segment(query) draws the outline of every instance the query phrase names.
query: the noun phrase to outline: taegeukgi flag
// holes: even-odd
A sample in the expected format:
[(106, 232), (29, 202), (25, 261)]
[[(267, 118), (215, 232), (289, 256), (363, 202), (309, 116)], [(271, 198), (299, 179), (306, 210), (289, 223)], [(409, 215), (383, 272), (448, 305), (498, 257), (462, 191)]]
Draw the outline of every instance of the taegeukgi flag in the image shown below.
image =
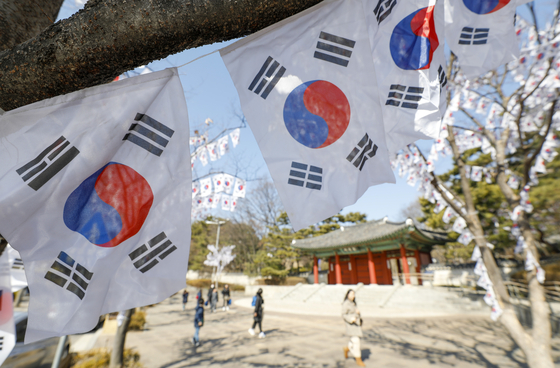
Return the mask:
[(388, 151), (394, 152), (419, 139), (437, 139), (440, 133), (442, 115), (446, 108), (447, 72), (444, 51), (444, 14), (443, 1), (429, 0), (410, 0), (406, 1), (386, 0), (377, 1), (363, 0), (365, 11), (381, 105), (383, 109), (383, 115)]
[(461, 69), (467, 77), (474, 77), (487, 72), (517, 58), (519, 54), (519, 48), (514, 25), (514, 19), (516, 7), (527, 2), (526, 0), (445, 0), (445, 34), (449, 47), (458, 58)]
[(31, 342), (45, 338), (88, 331), (96, 325), (99, 315), (159, 302), (184, 286), (190, 242), (191, 174), (188, 149), (189, 137), (188, 114), (177, 69), (170, 69), (91, 88), (42, 101), (7, 112), (0, 117), (0, 232), (20, 254), (24, 262), (31, 296), (25, 342)]
[(260, 148), (293, 227), (297, 230), (322, 220), (337, 213), (343, 208), (353, 203), (372, 185), (395, 181), (389, 162), (382, 116), (366, 24), (361, 0), (328, 0), (219, 50), (239, 94), (242, 109)]
[(13, 304), (11, 280), (10, 269), (10, 257), (6, 248), (0, 257), (0, 364), (1, 366), (8, 357), (15, 345), (16, 340), (15, 333), (15, 327), (13, 315)]

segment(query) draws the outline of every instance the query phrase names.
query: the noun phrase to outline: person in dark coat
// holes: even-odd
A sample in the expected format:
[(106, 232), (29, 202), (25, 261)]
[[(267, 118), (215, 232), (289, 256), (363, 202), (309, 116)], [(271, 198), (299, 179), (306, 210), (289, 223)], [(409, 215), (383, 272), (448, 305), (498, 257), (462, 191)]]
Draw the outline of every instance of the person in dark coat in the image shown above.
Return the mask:
[(200, 300), (202, 297), (202, 289), (199, 289), (199, 290), (196, 296), (196, 300)]
[(207, 296), (207, 302), (210, 304), (211, 303), (212, 295), (214, 288), (214, 284), (211, 284), (211, 285), (208, 291)]
[(355, 298), (355, 291), (349, 289), (342, 304), (342, 317), (345, 323), (346, 329), (346, 335), (350, 337), (348, 345), (343, 348), (345, 358), (348, 358), (349, 351), (354, 357), (358, 366), (366, 367), (361, 358), (360, 338), (363, 336), (362, 331), (362, 319), (360, 315)]
[(229, 310), (230, 292), (229, 285), (226, 284), (221, 292), (223, 297), (223, 308), (222, 308), (225, 312), (225, 310)]
[(183, 311), (185, 310), (186, 305), (188, 301), (188, 296), (189, 294), (187, 290), (185, 289), (182, 295)]
[(256, 335), (254, 330), (257, 324), (260, 331), (259, 338), (265, 338), (265, 335), (262, 329), (262, 323), (264, 311), (263, 308), (264, 300), (262, 296), (263, 291), (260, 287), (257, 292), (256, 297), (254, 313), (254, 322), (252, 326), (248, 331), (251, 335)]
[(200, 345), (199, 338), (199, 331), (202, 326), (203, 326), (204, 320), (204, 299), (199, 297), (198, 302), (195, 311), (194, 325), (195, 329), (195, 333), (193, 338), (192, 341), (195, 346), (199, 346)]
[(211, 312), (214, 313), (216, 309), (217, 304), (219, 300), (218, 295), (218, 291), (215, 287), (211, 295), (210, 305), (211, 303)]

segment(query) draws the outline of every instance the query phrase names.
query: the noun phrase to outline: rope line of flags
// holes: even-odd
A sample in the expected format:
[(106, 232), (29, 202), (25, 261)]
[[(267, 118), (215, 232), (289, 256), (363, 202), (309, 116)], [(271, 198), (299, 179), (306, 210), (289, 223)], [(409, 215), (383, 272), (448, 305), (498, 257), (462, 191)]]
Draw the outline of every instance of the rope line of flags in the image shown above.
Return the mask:
[[(465, 204), (433, 176), (435, 160), (453, 154), (445, 138), (454, 139), (461, 152), (474, 148), (496, 156), (489, 130), (509, 129), (508, 154), (518, 149), (520, 135), (536, 131), (547, 139), (530, 172), (533, 187), (560, 145), (554, 133), (559, 127), (560, 115), (554, 114), (552, 131), (543, 132), (539, 125), (552, 107), (558, 84), (557, 40), (530, 31), (527, 37), (520, 30), (529, 26), (521, 19), (514, 25), (515, 8), (525, 0), (499, 1), (491, 8), (469, 0), (326, 0), (306, 10), (221, 49), (220, 54), (238, 92), (242, 109), (255, 137), (295, 231), (328, 218), (354, 202), (372, 185), (395, 182), (394, 169), (428, 198), (460, 234), (458, 241), (466, 245), (474, 238), (464, 222)], [(239, 141), (239, 129), (210, 143), (205, 135), (190, 138), (187, 107), (177, 68), (152, 73), (145, 67), (138, 76), (39, 102), (0, 115), (0, 233), (20, 252), (33, 291), (25, 342), (92, 330), (101, 314), (159, 302), (184, 287), (191, 234), (190, 213), (219, 207), (233, 212), (237, 199), (245, 196), (245, 180), (223, 173), (192, 182), (192, 169), (197, 158), (203, 166), (227, 154)], [(505, 107), (494, 96), (484, 95), (484, 85), (491, 82), (492, 74), (487, 71), (507, 67), (520, 87), (520, 100), (511, 97)], [(447, 43), (459, 61), (461, 70), (452, 81), (448, 78), (443, 44)], [(474, 166), (466, 169), (471, 180), (493, 182), (495, 168)], [(457, 129), (450, 138), (448, 130), (463, 113), (474, 116), (477, 127)], [(420, 138), (436, 140), (426, 160), (413, 143)], [(534, 112), (523, 118), (521, 129), (512, 129), (521, 102)], [(526, 266), (544, 274), (533, 255), (526, 254)], [(517, 211), (531, 211), (526, 189)], [(508, 185), (519, 188), (519, 178), (511, 171)], [(185, 143), (195, 146), (192, 154), (186, 154)], [(6, 348), (8, 335), (0, 335)]]

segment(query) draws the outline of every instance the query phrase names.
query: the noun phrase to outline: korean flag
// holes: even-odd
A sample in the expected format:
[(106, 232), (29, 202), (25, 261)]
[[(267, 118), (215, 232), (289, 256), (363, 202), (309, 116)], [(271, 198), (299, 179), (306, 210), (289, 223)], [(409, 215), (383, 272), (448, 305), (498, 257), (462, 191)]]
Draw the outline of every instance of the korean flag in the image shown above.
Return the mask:
[(364, 4), (374, 63), (387, 138), (387, 145), (390, 152), (396, 152), (418, 139), (438, 139), (441, 128), (441, 119), (446, 107), (447, 81), (447, 71), (444, 50), (444, 12), (443, 1), (429, 0), (418, 0), (398, 1), (382, 8), (385, 1), (376, 1), (364, 0)]
[(468, 0), (445, 0), (445, 31), (448, 44), (452, 52), (457, 56), (462, 71), (468, 77), (475, 77), (517, 58), (519, 54), (519, 49), (514, 26), (514, 18), (517, 6), (524, 4), (528, 0), (510, 0), (490, 1)]
[(300, 229), (338, 213), (343, 207), (353, 204), (370, 186), (395, 181), (389, 162), (383, 121), (363, 7), (360, 0), (328, 0), (220, 50), (221, 55), (237, 89), (243, 111), (259, 145), (294, 230)]
[(159, 302), (184, 286), (190, 242), (191, 174), (190, 167), (188, 114), (177, 69), (169, 69), (91, 88), (42, 101), (7, 112), (0, 119), (0, 232), (20, 254), (24, 263), (31, 296), (25, 342), (31, 342), (45, 338), (89, 331), (96, 325), (100, 315)]

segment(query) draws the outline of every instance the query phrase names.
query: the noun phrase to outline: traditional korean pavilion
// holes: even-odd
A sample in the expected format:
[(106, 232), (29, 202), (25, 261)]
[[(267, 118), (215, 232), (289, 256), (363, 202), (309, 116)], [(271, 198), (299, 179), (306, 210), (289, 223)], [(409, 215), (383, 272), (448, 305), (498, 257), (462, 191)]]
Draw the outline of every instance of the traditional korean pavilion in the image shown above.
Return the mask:
[(360, 282), (367, 284), (393, 284), (393, 280), (398, 278), (400, 274), (404, 274), (406, 283), (421, 283), (421, 279), (414, 273), (420, 273), (422, 266), (431, 263), (430, 251), (434, 245), (443, 245), (447, 240), (446, 233), (421, 229), (415, 225), (414, 220), (408, 219), (404, 222), (390, 222), (386, 218), (379, 220), (343, 228), (321, 236), (297, 240), (293, 241), (292, 246), (314, 256), (314, 264), (313, 269), (315, 283), (318, 283), (318, 258), (329, 259), (328, 284), (356, 284)]

